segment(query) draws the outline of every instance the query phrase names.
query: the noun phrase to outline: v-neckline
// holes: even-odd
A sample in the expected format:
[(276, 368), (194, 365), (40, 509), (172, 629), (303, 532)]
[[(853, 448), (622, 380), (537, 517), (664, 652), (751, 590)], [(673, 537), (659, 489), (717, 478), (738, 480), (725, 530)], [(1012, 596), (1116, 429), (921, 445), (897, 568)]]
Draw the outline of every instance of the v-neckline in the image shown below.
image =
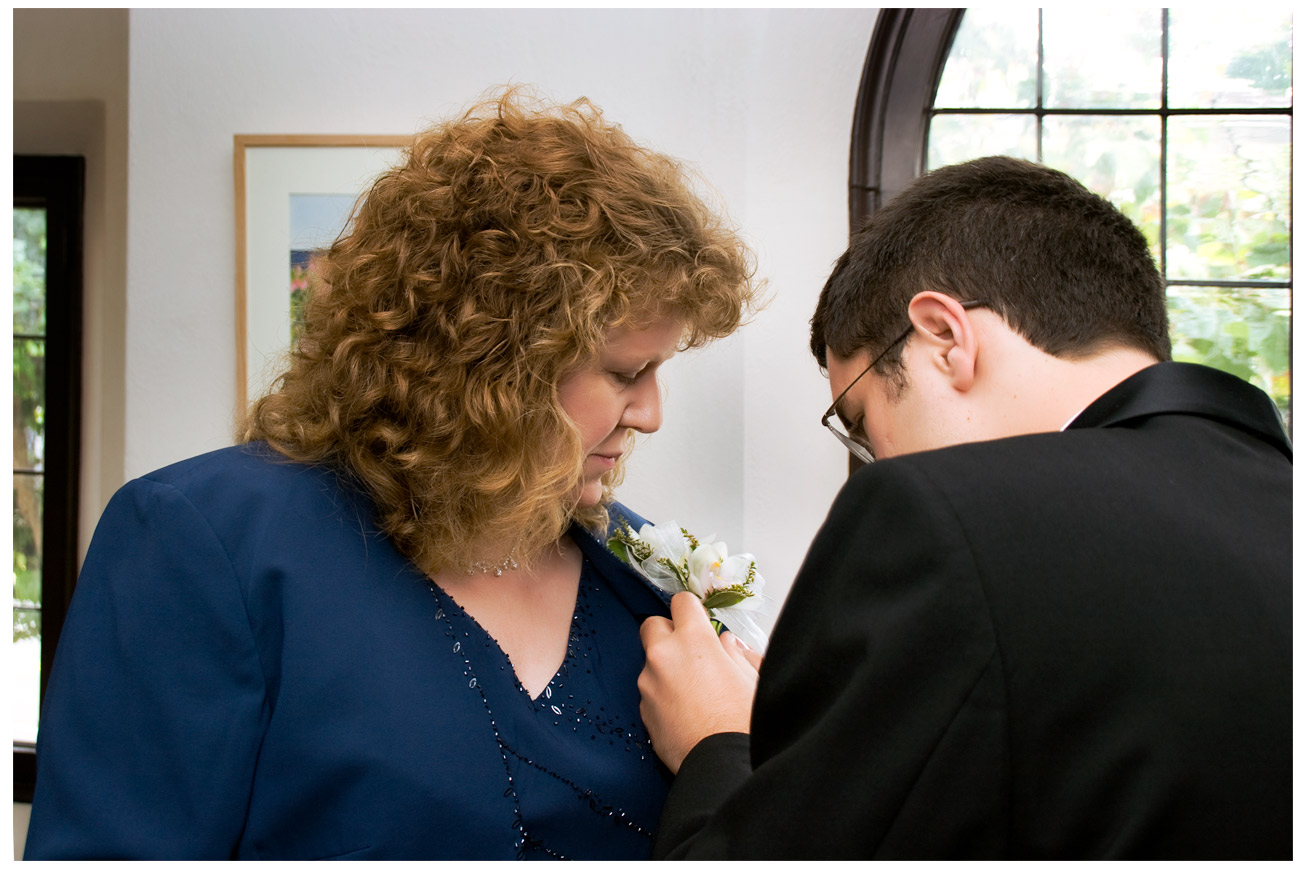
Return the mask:
[(562, 677), (572, 655), (577, 638), (576, 632), (586, 577), (586, 567), (591, 563), (582, 549), (580, 575), (577, 582), (562, 660), (537, 695), (533, 696), (520, 679), (511, 658), (504, 650), (496, 638), (469, 612), (462, 606), (450, 592), (431, 580), (427, 580), (439, 590), (440, 596), (479, 632), (505, 662), (506, 669), (518, 693), (528, 699), (531, 708), (537, 708), (550, 699), (552, 687)]

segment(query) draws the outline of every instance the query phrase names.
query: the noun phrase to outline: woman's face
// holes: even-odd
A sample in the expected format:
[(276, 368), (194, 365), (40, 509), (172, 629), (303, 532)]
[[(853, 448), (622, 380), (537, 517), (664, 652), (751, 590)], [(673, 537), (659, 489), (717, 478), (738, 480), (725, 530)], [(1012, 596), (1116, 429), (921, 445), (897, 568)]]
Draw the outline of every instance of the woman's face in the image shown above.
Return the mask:
[(558, 387), (561, 406), (579, 428), (586, 456), (579, 488), (578, 507), (591, 507), (599, 503), (603, 493), (601, 477), (614, 468), (625, 449), (628, 429), (650, 434), (661, 426), (661, 399), (657, 375), (658, 367), (676, 352), (683, 330), (681, 322), (671, 318), (659, 318), (646, 328), (616, 327), (609, 330), (596, 360), (564, 376)]

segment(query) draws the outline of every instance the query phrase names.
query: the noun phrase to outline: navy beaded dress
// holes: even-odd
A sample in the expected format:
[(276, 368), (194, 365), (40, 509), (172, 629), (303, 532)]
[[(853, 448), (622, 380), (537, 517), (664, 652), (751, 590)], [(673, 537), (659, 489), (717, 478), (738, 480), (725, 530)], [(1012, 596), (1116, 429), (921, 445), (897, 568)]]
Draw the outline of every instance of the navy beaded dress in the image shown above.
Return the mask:
[(571, 531), (585, 558), (564, 662), (544, 691), (530, 698), (492, 637), (374, 530), (367, 501), (327, 470), (286, 462), (258, 444), (198, 456), (127, 484), (111, 501), (96, 531), (63, 631), (42, 714), (36, 791), (26, 849), (28, 858), (473, 859), (646, 859), (671, 776), (653, 754), (639, 714), (636, 678), (644, 663), (637, 628), (644, 617), (667, 612), (666, 600), (581, 528)]

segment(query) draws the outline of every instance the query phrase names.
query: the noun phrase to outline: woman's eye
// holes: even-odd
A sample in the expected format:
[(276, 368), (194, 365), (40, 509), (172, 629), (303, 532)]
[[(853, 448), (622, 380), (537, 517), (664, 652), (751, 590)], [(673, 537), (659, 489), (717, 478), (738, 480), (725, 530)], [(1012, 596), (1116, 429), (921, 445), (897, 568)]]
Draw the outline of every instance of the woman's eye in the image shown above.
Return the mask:
[(635, 384), (642, 372), (631, 374), (615, 371), (611, 371), (610, 374), (617, 382), (624, 386), (631, 386)]

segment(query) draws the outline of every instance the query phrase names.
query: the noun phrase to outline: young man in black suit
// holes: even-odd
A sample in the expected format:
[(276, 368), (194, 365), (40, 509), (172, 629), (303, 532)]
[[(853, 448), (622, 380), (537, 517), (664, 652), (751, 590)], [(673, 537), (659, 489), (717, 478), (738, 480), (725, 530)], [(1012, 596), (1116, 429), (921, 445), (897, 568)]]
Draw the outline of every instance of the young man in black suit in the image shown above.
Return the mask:
[(824, 422), (868, 465), (850, 476), (792, 585), (763, 663), (727, 635), (718, 641), (695, 598), (683, 593), (672, 602), (672, 618), (646, 621), (642, 711), (660, 756), (677, 775), (654, 850), (661, 857), (794, 858), (1291, 858), (1292, 744), (1291, 447), (1269, 397), (1230, 375), (1170, 360), (1164, 289), (1142, 234), (1114, 208), (1062, 173), (1010, 158), (987, 158), (931, 172), (878, 213), (855, 237), (823, 289), (812, 324), (812, 350), (829, 375), (834, 402)]

